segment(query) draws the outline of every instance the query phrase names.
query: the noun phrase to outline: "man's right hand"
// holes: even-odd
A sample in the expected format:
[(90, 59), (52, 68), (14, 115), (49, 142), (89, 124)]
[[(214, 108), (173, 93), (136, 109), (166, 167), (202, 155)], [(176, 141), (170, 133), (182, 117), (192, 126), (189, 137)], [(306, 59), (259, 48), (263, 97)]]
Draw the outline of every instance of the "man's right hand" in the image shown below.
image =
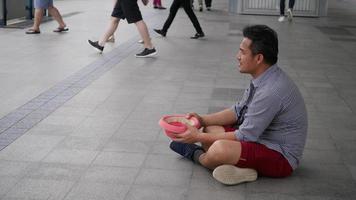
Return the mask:
[(186, 115), (186, 119), (187, 117), (188, 119), (192, 117), (193, 117), (197, 118), (201, 126), (201, 127), (205, 127), (206, 126), (205, 122), (201, 116), (196, 113), (189, 113)]

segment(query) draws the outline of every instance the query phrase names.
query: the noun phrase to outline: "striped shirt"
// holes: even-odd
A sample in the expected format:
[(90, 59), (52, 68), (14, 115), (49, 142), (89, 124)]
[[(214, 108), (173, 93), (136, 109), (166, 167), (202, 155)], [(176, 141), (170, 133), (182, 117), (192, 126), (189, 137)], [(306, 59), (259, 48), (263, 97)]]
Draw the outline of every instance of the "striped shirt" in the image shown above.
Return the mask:
[(303, 150), (305, 145), (307, 132), (307, 114), (305, 104), (302, 96), (299, 90), (293, 81), (277, 65), (273, 65), (257, 78), (251, 81), (250, 88), (246, 90), (242, 98), (237, 104), (232, 107), (237, 117), (239, 126), (235, 133), (237, 139), (243, 141), (256, 142), (262, 144), (271, 149), (280, 152), (286, 158), (293, 169), (297, 167), (302, 156)]

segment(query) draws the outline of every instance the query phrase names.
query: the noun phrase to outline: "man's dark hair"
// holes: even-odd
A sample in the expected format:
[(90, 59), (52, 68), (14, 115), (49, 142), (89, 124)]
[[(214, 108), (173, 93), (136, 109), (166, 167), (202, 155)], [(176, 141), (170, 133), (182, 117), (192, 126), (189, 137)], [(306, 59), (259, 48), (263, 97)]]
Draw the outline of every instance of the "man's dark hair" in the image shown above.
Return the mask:
[(253, 55), (262, 54), (266, 63), (272, 65), (276, 63), (278, 59), (278, 38), (277, 34), (274, 30), (269, 27), (265, 25), (251, 25), (253, 26), (248, 26), (243, 29), (243, 36), (251, 40), (252, 42), (250, 46), (251, 52), (252, 50)]

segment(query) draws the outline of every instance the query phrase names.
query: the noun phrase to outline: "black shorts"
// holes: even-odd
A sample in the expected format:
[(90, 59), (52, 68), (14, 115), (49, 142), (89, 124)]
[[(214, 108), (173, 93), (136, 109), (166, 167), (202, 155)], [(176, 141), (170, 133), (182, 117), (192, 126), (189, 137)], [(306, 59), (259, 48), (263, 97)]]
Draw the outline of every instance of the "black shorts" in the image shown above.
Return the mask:
[(113, 17), (121, 19), (126, 19), (129, 24), (131, 23), (135, 23), (142, 20), (142, 16), (137, 3), (137, 0), (117, 0), (115, 6), (111, 15)]

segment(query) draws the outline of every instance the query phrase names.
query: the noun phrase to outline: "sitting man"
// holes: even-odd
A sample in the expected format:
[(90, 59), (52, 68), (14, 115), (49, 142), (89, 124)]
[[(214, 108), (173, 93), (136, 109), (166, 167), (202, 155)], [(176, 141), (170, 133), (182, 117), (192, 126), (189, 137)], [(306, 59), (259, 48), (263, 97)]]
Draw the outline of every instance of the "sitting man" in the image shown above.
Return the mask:
[[(199, 116), (195, 113), (189, 113), (187, 117), (196, 116), (204, 128), (201, 133), (196, 127), (189, 126), (187, 131), (181, 134), (173, 134), (176, 138), (170, 143), (170, 148), (181, 155), (213, 171), (213, 177), (223, 184), (232, 185), (244, 182), (257, 180), (257, 175), (271, 177), (285, 177), (291, 175), (298, 165), (302, 156), (306, 140), (307, 128), (307, 113), (303, 98), (295, 83), (277, 66), (278, 44), (277, 32), (264, 25), (255, 25), (243, 28), (243, 38), (237, 56), (240, 72), (250, 74), (252, 78), (250, 85), (239, 102), (232, 107), (216, 113)], [(198, 141), (202, 146), (195, 145)]]

